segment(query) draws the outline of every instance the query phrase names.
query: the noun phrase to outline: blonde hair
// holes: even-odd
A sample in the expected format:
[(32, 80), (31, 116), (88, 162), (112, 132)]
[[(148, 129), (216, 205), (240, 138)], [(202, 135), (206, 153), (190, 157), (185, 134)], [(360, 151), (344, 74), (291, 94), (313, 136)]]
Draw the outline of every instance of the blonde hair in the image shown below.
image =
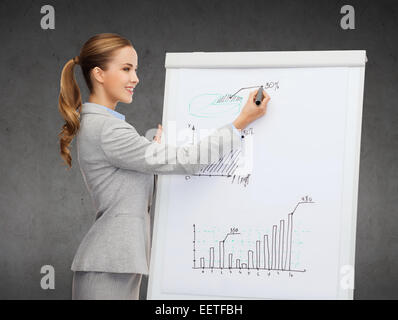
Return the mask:
[(133, 47), (132, 43), (127, 39), (117, 34), (111, 33), (102, 33), (91, 37), (83, 46), (79, 55), (69, 60), (64, 66), (61, 75), (59, 101), (59, 110), (65, 122), (59, 135), (60, 143), (60, 154), (69, 170), (72, 166), (72, 161), (69, 146), (80, 127), (80, 115), (82, 104), (82, 100), (80, 90), (74, 75), (74, 68), (76, 64), (80, 65), (86, 84), (91, 94), (93, 91), (93, 86), (90, 75), (91, 69), (98, 67), (103, 70), (107, 70), (107, 65), (112, 58), (114, 51), (127, 46)]

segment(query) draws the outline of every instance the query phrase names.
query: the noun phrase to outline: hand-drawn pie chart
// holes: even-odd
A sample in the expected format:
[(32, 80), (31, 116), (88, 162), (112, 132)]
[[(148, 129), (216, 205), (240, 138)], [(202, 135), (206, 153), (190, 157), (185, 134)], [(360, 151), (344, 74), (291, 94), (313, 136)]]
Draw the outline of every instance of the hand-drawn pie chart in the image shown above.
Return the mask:
[(229, 94), (203, 94), (195, 97), (190, 101), (189, 106), (189, 114), (196, 117), (209, 118), (221, 117), (227, 114), (232, 115), (239, 114), (241, 109), (242, 101), (243, 101), (242, 97), (236, 95), (231, 98)]

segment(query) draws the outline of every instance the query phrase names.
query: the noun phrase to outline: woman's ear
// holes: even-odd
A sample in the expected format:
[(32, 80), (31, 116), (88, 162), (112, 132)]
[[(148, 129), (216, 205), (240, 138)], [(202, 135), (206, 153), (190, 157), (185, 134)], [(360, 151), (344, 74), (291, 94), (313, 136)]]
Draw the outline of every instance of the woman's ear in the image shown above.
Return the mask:
[(102, 84), (104, 81), (104, 76), (105, 78), (104, 72), (101, 68), (97, 67), (94, 67), (91, 72), (93, 79)]

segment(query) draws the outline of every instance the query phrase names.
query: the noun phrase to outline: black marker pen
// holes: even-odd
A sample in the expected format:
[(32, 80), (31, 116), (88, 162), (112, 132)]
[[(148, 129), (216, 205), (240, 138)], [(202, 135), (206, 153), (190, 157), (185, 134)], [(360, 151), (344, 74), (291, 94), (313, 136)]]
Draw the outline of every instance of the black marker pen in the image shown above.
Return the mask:
[(257, 104), (255, 105), (260, 105), (262, 101), (263, 97), (263, 86), (261, 86), (258, 91), (255, 102)]

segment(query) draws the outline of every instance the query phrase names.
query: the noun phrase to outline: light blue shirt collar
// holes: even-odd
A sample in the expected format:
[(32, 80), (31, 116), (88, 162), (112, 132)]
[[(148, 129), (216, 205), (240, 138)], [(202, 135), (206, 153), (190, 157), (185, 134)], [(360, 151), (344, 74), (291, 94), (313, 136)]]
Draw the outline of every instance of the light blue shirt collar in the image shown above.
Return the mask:
[(105, 109), (111, 114), (120, 119), (125, 120), (125, 115), (122, 114), (116, 111), (102, 105), (95, 103), (90, 102), (86, 102), (83, 104), (88, 104), (92, 105)]

